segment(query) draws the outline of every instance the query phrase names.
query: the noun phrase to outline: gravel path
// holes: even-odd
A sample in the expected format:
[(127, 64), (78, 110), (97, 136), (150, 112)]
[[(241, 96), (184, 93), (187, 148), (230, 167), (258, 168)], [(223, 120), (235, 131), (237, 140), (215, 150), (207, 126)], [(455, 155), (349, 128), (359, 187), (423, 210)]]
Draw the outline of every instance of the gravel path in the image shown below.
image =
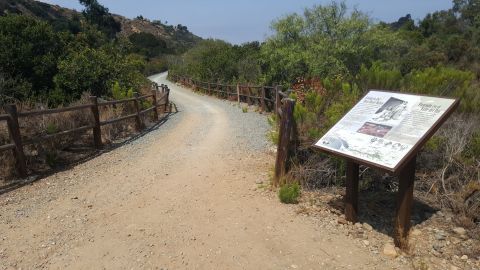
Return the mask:
[(254, 112), (245, 113), (234, 103), (194, 94), (165, 80), (166, 73), (151, 78), (159, 83), (167, 83), (172, 90), (172, 99), (180, 109), (165, 124), (133, 142), (66, 171), (55, 174), (31, 185), (0, 196), (0, 269), (388, 269), (392, 266), (351, 242), (344, 234), (331, 230), (320, 229), (310, 218), (295, 214), (292, 207), (280, 204), (274, 194), (259, 188), (258, 182), (267, 182), (273, 161), (265, 135), (269, 127), (265, 116)]

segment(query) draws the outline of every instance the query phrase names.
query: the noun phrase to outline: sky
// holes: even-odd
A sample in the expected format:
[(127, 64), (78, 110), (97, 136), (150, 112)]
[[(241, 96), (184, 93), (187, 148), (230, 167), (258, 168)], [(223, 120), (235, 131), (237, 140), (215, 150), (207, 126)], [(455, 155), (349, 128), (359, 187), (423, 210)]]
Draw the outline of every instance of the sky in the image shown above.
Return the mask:
[[(122, 15), (126, 17), (133, 18), (139, 15), (152, 20), (159, 20), (174, 25), (181, 24), (187, 26), (189, 30), (195, 34), (204, 38), (213, 38), (222, 39), (235, 44), (239, 44), (251, 41), (263, 41), (271, 34), (270, 27), (271, 22), (280, 17), (294, 12), (301, 13), (306, 8), (321, 4), (328, 4), (332, 0), (191, 0), (171, 0), (167, 1), (161, 0), (98, 0), (101, 4), (109, 8), (111, 13)], [(392, 22), (407, 14), (411, 14), (413, 19), (417, 21), (429, 13), (439, 10), (447, 9), (452, 6), (452, 0), (345, 0), (349, 8), (355, 7), (368, 14), (376, 21)], [(81, 11), (82, 7), (77, 0), (40, 0), (46, 2)]]

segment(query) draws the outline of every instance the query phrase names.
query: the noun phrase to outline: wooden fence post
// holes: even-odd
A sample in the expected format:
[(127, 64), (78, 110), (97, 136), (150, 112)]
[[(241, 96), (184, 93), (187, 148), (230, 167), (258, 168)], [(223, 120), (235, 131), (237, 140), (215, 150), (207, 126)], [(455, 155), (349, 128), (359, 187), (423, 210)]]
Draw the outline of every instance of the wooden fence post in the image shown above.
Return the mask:
[(237, 94), (237, 102), (240, 103), (240, 86), (237, 82), (236, 90)]
[(7, 122), (9, 131), (10, 138), (12, 142), (15, 146), (14, 151), (13, 149), (16, 162), (16, 168), (18, 175), (22, 178), (26, 178), (27, 174), (26, 160), (23, 147), (18, 119), (18, 113), (16, 105), (6, 105), (4, 108), (5, 112), (11, 117)]
[(280, 117), (278, 117), (278, 111), (281, 107), (281, 99), (280, 95), (281, 87), (279, 86), (275, 86), (275, 104), (274, 109), (275, 107), (275, 113), (277, 116), (277, 124), (280, 125), (280, 121), (281, 121)]
[(275, 167), (275, 172), (273, 185), (276, 187), (284, 183), (279, 182), (286, 173), (288, 169), (289, 155), (290, 144), (291, 140), (291, 136), (294, 124), (293, 111), (294, 111), (295, 101), (291, 99), (284, 99), (284, 103), (282, 107), (281, 121), (279, 133), (279, 139)]
[(266, 99), (265, 87), (262, 86), (261, 89), (261, 106), (262, 112), (265, 112), (266, 110), (265, 97)]
[(399, 188), (397, 200), (397, 205), (395, 221), (394, 234), (394, 241), (396, 246), (404, 250), (408, 247), (408, 235), (410, 230), (411, 224), (410, 217), (411, 219), (411, 211), (413, 203), (413, 192), (415, 175), (416, 159), (415, 155), (409, 162), (402, 170), (399, 175)]
[(96, 149), (100, 149), (102, 148), (101, 129), (100, 122), (100, 118), (98, 106), (98, 99), (96, 96), (92, 96), (91, 95), (90, 100), (92, 104), (91, 111), (93, 116), (94, 122), (93, 132), (94, 144)]
[(155, 122), (158, 121), (158, 109), (157, 105), (158, 107), (157, 100), (157, 92), (156, 90), (152, 90), (152, 92), (153, 98), (152, 96), (153, 102), (153, 107), (154, 105), (153, 114), (154, 112), (153, 117)]
[(143, 129), (143, 125), (142, 120), (140, 113), (140, 106), (138, 96), (139, 98), (139, 94), (140, 93), (136, 92), (134, 94), (135, 101), (134, 99), (134, 105), (136, 113), (136, 118), (135, 116), (136, 124), (136, 129), (137, 131), (141, 131)]
[(165, 90), (166, 94), (165, 103), (164, 109), (164, 113), (171, 112), (171, 109), (167, 109), (169, 108), (169, 103), (170, 105), (169, 98), (170, 90), (167, 86)]

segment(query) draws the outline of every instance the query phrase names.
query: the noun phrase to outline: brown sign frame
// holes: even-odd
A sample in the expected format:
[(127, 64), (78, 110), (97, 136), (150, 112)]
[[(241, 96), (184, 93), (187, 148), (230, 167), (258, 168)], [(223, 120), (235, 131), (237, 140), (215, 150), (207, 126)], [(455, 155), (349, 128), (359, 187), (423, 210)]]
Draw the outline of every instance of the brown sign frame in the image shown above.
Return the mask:
[[(408, 249), (408, 237), (411, 226), (411, 210), (413, 203), (413, 193), (417, 155), (425, 144), (458, 107), (460, 102), (459, 99), (425, 95), (413, 94), (381, 90), (370, 90), (373, 91), (397, 94), (405, 94), (414, 96), (439, 98), (453, 100), (452, 104), (445, 111), (426, 132), (413, 146), (397, 164), (393, 169), (382, 165), (342, 153), (337, 152), (314, 144), (312, 147), (317, 150), (346, 159), (346, 194), (344, 198), (345, 202), (345, 215), (347, 220), (354, 223), (357, 221), (358, 205), (359, 166), (359, 164), (376, 169), (397, 176), (399, 180), (399, 188), (397, 198), (397, 203), (394, 230), (394, 241), (397, 246), (403, 249)], [(364, 96), (368, 95), (369, 91)]]
[(460, 103), (460, 100), (455, 98), (449, 98), (436, 96), (405, 93), (392, 91), (380, 90), (369, 90), (362, 98), (372, 91), (383, 92), (385, 93), (410, 95), (414, 96), (439, 98), (452, 100), (453, 102), (448, 108), (441, 116), (413, 146), (407, 153), (393, 169), (379, 164), (345, 154), (334, 151), (324, 147), (313, 144), (312, 147), (317, 150), (336, 156), (349, 160), (358, 164), (377, 169), (384, 172), (394, 175), (398, 175), (409, 162), (411, 160), (415, 157), (425, 144), (445, 122), (458, 107)]

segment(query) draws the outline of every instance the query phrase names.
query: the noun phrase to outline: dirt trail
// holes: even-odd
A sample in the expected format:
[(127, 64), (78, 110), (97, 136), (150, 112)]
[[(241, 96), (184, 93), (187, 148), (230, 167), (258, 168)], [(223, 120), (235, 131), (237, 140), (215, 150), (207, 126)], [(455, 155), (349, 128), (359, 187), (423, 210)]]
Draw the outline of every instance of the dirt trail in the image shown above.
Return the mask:
[[(180, 110), (164, 125), (136, 141), (69, 170), (55, 174), (34, 184), (0, 196), (0, 269), (32, 269), (36, 268), (59, 269), (387, 269), (385, 262), (364, 249), (353, 245), (344, 234), (322, 231), (307, 217), (296, 215), (291, 206), (281, 205), (274, 195), (257, 190), (256, 182), (269, 179), (267, 173), (273, 163), (273, 156), (266, 153), (265, 140), (250, 127), (253, 120), (240, 123), (235, 117), (265, 121), (264, 117), (255, 113), (242, 114), (241, 110), (228, 102), (194, 94), (165, 80), (165, 74), (153, 77), (158, 83), (167, 83), (172, 90), (172, 98)], [(249, 131), (239, 135), (243, 129)]]

